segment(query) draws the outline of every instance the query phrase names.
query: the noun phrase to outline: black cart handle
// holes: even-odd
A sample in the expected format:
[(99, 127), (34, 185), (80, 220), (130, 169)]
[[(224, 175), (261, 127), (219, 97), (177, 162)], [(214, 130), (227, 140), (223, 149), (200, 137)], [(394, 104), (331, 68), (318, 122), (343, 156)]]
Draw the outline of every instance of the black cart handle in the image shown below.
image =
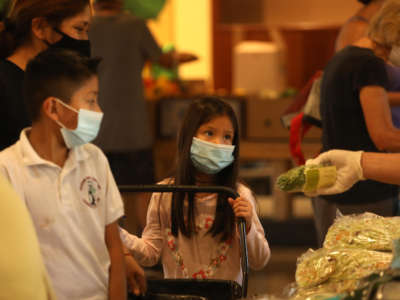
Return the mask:
[[(170, 185), (158, 184), (156, 185), (124, 185), (118, 186), (120, 192), (184, 192), (207, 193), (224, 193), (233, 198), (234, 199), (238, 198), (240, 195), (234, 190), (230, 188), (222, 186), (206, 186), (184, 185)], [(246, 235), (246, 222), (244, 218), (239, 218), (238, 223), (240, 239), (241, 257), (242, 277), (242, 298), (247, 297), (248, 277), (248, 255)]]

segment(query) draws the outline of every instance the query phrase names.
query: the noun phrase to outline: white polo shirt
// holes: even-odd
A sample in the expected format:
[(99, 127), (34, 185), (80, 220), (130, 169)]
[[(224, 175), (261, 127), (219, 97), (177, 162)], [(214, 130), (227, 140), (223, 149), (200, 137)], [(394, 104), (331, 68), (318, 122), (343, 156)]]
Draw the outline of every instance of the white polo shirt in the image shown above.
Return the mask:
[(107, 160), (101, 150), (92, 144), (87, 144), (70, 150), (68, 158), (63, 168), (41, 158), (32, 147), (26, 135), (29, 129), (25, 129), (21, 133), (20, 140), (15, 144), (0, 152), (0, 172), (8, 179), (19, 195), (24, 201), (32, 217), (39, 241), (42, 255), (58, 299), (63, 300), (104, 300), (108, 298), (108, 277), (110, 262), (108, 251), (105, 242), (105, 226), (119, 219), (123, 214), (123, 202), (110, 170)]

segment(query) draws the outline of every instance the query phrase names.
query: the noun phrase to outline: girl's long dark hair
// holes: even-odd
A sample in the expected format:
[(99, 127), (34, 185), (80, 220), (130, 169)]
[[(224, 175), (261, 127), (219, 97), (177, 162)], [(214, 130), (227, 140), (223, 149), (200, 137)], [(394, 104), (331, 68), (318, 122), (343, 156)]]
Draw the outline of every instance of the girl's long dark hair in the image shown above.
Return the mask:
[[(236, 190), (236, 185), (238, 176), (239, 154), (239, 128), (236, 116), (231, 106), (218, 98), (214, 97), (206, 97), (195, 101), (190, 106), (182, 124), (178, 137), (177, 158), (176, 163), (175, 184), (180, 185), (196, 185), (196, 179), (195, 177), (196, 171), (191, 161), (190, 150), (193, 138), (201, 125), (208, 122), (217, 117), (226, 116), (230, 119), (234, 130), (233, 145), (235, 145), (234, 156), (234, 162), (216, 175), (215, 185), (225, 186)], [(195, 220), (195, 206), (193, 193), (187, 193), (179, 192), (173, 194), (171, 208), (171, 230), (173, 235), (177, 236), (179, 231), (185, 236), (189, 238), (196, 233)], [(214, 237), (221, 234), (220, 241), (225, 241), (233, 237), (235, 218), (233, 211), (227, 199), (227, 195), (219, 194), (218, 197), (214, 222), (209, 232)], [(185, 198), (188, 202), (187, 216), (185, 216)]]

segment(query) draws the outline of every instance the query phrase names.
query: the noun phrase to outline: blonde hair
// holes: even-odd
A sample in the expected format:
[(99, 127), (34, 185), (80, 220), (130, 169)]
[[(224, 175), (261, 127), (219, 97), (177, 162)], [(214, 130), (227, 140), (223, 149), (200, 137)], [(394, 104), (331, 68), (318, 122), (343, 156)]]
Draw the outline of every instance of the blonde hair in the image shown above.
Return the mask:
[(382, 7), (378, 12), (372, 19), (369, 26), (368, 31), (368, 37), (374, 42), (386, 48), (390, 48), (396, 45), (400, 45), (400, 0), (387, 0)]

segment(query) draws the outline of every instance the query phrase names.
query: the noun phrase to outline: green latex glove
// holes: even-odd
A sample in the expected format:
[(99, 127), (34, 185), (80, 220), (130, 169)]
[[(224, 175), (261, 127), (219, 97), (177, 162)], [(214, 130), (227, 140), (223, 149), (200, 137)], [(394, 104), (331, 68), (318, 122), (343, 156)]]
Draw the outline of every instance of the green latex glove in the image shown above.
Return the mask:
[(129, 11), (134, 15), (140, 18), (147, 19), (154, 19), (158, 16), (165, 4), (166, 0), (125, 0), (124, 3), (124, 9)]

